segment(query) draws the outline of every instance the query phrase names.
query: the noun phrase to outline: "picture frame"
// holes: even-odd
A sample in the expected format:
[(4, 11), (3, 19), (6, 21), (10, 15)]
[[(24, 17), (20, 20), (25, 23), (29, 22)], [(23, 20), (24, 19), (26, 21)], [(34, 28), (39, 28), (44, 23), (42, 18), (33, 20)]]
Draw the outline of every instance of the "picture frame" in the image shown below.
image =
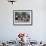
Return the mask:
[(13, 25), (32, 25), (32, 10), (13, 10)]

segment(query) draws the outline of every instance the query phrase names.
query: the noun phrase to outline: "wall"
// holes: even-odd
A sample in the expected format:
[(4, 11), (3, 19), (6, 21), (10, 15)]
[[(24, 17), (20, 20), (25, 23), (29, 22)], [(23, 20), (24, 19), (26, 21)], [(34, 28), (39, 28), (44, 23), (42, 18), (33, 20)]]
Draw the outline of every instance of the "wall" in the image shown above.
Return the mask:
[[(46, 0), (17, 0), (13, 5), (9, 2), (7, 1), (9, 0), (0, 0), (0, 40), (12, 40), (10, 39), (15, 40), (15, 38), (16, 38), (18, 33), (21, 32), (25, 32), (30, 34), (32, 39), (35, 40), (39, 41), (44, 40), (42, 41), (46, 40)], [(26, 10), (24, 9), (29, 10), (27, 9), (32, 10), (33, 10), (33, 25), (31, 26), (14, 26), (13, 23), (13, 10), (17, 10), (15, 9), (19, 10), (17, 9), (22, 10), (20, 9)]]

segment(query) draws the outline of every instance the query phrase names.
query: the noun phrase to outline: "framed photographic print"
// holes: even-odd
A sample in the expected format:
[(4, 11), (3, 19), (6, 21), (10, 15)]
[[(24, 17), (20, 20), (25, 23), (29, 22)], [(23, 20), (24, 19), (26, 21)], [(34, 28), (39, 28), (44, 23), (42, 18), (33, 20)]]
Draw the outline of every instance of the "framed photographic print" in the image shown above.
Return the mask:
[(32, 10), (13, 10), (13, 24), (16, 25), (32, 25)]

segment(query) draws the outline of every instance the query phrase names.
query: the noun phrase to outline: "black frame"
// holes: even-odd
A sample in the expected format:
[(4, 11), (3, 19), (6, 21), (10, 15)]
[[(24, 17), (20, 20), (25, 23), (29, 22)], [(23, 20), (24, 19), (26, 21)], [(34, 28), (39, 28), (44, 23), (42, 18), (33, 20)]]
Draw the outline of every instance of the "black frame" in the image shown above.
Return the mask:
[[(33, 11), (31, 10), (13, 10), (13, 25), (24, 25), (22, 26), (28, 25), (32, 25), (33, 23)], [(14, 24), (14, 15), (15, 11), (31, 11), (31, 24)]]

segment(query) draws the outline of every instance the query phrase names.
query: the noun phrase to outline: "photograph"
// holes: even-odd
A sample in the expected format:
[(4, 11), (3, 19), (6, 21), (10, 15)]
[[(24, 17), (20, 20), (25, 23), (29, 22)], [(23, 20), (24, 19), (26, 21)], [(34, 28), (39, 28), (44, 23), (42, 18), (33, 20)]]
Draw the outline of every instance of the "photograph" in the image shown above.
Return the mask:
[(30, 24), (31, 26), (32, 22), (32, 10), (14, 10), (13, 13), (13, 24), (17, 25), (15, 24), (19, 25), (17, 24), (24, 25), (22, 24), (26, 25), (24, 24), (29, 25)]

